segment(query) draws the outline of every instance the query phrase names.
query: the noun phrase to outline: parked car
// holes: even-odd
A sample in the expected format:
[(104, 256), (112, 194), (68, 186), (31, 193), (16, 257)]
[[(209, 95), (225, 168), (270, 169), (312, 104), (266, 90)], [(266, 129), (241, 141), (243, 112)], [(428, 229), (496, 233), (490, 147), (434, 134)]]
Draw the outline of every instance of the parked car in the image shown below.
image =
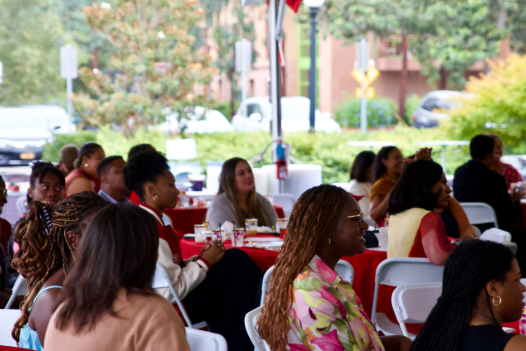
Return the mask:
[(182, 128), (186, 134), (192, 134), (196, 133), (199, 134), (219, 132), (227, 132), (234, 131), (234, 128), (222, 113), (216, 110), (206, 110), (204, 107), (196, 106), (193, 112), (188, 114), (189, 119), (184, 119), (179, 122), (178, 114), (174, 113), (168, 116), (166, 122), (159, 125), (158, 128), (163, 131), (166, 132), (178, 133)]
[(27, 105), (23, 108), (30, 108), (37, 109), (41, 114), (48, 122), (48, 128), (50, 132), (58, 134), (72, 133), (76, 131), (76, 126), (70, 121), (69, 117), (66, 112), (61, 106), (55, 105)]
[(473, 97), (472, 95), (467, 93), (453, 91), (441, 90), (439, 91), (433, 91), (427, 94), (422, 98), (418, 107), (411, 118), (414, 126), (418, 128), (427, 128), (439, 126), (440, 121), (451, 119), (447, 113), (452, 107), (457, 107), (461, 105), (461, 99)]
[(46, 141), (52, 137), (46, 120), (37, 109), (27, 108), (0, 108), (0, 165), (25, 165), (42, 158), (42, 148)]
[[(269, 131), (272, 118), (272, 107), (267, 97), (257, 98), (248, 98), (243, 102), (232, 120), (232, 124), (237, 131), (245, 132), (258, 131)], [(297, 96), (299, 97), (284, 97), (281, 99), (282, 113), (282, 131), (287, 132), (294, 132), (309, 131), (310, 127), (310, 101), (308, 98)], [(336, 132), (341, 132), (341, 128), (337, 122), (332, 119), (330, 114), (326, 113), (322, 113), (317, 109), (315, 115), (315, 130), (329, 133)], [(243, 116), (242, 110), (246, 107), (247, 117)]]

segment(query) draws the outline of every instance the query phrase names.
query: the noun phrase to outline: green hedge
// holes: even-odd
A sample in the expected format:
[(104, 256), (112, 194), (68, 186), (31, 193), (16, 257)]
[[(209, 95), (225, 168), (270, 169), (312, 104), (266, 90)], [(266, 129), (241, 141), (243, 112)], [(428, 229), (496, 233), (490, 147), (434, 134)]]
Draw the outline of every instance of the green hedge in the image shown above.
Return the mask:
[[(397, 124), (397, 119), (396, 115), (397, 109), (396, 105), (394, 101), (387, 99), (376, 98), (367, 100), (367, 111), (368, 127), (379, 127), (392, 126)], [(352, 98), (338, 105), (335, 111), (335, 120), (343, 127), (360, 127), (360, 119), (361, 103), (359, 99)]]
[[(319, 132), (314, 134), (304, 133), (293, 133), (285, 135), (283, 139), (292, 144), (292, 156), (305, 163), (319, 164), (323, 166), (323, 183), (349, 182), (349, 169), (355, 157), (359, 152), (368, 148), (347, 147), (347, 142), (352, 141), (378, 140), (383, 141), (394, 141), (405, 155), (413, 154), (419, 147), (414, 144), (418, 141), (449, 140), (446, 131), (439, 128), (429, 129), (417, 129), (405, 126), (398, 126), (391, 130), (379, 130), (364, 134), (358, 131), (346, 131), (341, 133), (327, 134)], [(249, 159), (261, 152), (272, 141), (270, 136), (267, 132), (244, 133), (234, 132), (230, 133), (222, 133), (195, 135), (197, 147), (197, 161), (201, 162), (203, 169), (208, 161), (224, 160), (236, 156)], [(102, 128), (95, 135), (88, 132), (57, 136), (54, 142), (45, 147), (44, 158), (53, 161), (58, 161), (58, 151), (62, 145), (69, 143), (80, 145), (85, 141), (95, 140), (104, 147), (107, 155), (122, 155), (126, 157), (128, 151), (131, 146), (141, 143), (149, 143), (153, 145), (160, 151), (165, 152), (166, 148), (165, 144), (168, 137), (164, 134), (154, 130), (140, 130), (133, 137), (126, 139), (121, 133)], [(452, 174), (456, 168), (469, 159), (469, 151), (467, 146), (447, 147), (447, 173)], [(436, 148), (433, 152), (433, 157), (440, 163), (440, 149)], [(271, 164), (270, 152), (269, 151), (261, 164)]]

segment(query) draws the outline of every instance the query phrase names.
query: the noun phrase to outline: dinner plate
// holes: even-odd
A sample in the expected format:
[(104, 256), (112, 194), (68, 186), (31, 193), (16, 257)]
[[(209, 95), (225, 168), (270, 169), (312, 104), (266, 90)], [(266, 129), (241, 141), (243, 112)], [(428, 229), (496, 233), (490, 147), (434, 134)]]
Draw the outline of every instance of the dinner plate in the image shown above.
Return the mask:
[(387, 248), (381, 247), (376, 247), (374, 248), (367, 248), (367, 250), (380, 251), (387, 251)]
[(282, 247), (283, 243), (284, 242), (260, 242), (258, 243), (254, 243), (253, 246), (257, 248), (267, 249), (278, 249)]
[(504, 327), (502, 327), (503, 331), (507, 333), (512, 333), (516, 330), (514, 328)]
[(281, 242), (282, 244), (283, 240), (282, 239), (271, 237), (245, 237), (244, 240), (245, 242), (249, 241), (256, 242)]

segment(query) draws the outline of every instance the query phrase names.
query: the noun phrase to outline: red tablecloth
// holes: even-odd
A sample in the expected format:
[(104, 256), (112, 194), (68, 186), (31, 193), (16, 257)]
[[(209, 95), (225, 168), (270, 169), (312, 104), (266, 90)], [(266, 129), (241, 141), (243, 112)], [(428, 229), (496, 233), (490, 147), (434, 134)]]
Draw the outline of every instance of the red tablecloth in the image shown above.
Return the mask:
[(28, 350), (30, 349), (25, 349), (16, 347), (4, 346), (0, 345), (0, 351), (5, 351), (22, 350)]
[[(207, 208), (200, 208), (197, 207), (193, 208), (181, 208), (167, 209), (163, 212), (171, 219), (173, 228), (178, 234), (193, 233), (195, 224), (201, 224), (204, 222), (207, 210)], [(285, 215), (282, 206), (274, 206), (279, 218), (285, 218)]]
[[(351, 263), (354, 269), (353, 287), (362, 302), (365, 311), (369, 314), (371, 313), (374, 293), (374, 285), (376, 269), (380, 262), (387, 258), (386, 251), (366, 250), (365, 253), (349, 257), (342, 258)], [(260, 269), (263, 273), (274, 264), (279, 252), (247, 247), (240, 248), (249, 255)], [(396, 321), (392, 309), (390, 296), (394, 288), (386, 286), (380, 286), (377, 312), (385, 313)], [(204, 243), (197, 243), (193, 240), (184, 239), (180, 242), (183, 258), (185, 259), (195, 255), (199, 255)], [(227, 249), (232, 248), (230, 241), (226, 241), (225, 246)]]

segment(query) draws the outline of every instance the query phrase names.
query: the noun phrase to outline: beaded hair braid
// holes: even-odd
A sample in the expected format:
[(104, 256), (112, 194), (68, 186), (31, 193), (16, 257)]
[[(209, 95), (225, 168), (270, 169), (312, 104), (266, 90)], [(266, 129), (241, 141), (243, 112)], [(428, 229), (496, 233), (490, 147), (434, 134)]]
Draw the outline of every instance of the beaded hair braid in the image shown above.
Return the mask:
[(281, 351), (286, 350), (287, 340), (287, 333), (289, 326), (287, 319), (287, 314), (290, 307), (290, 303), (293, 299), (291, 286), (294, 280), (310, 261), (321, 243), (326, 242), (335, 229), (337, 220), (340, 215), (346, 199), (349, 195), (339, 187), (327, 185), (321, 185), (310, 189), (303, 193), (294, 207), (288, 224), (287, 231), (281, 251), (276, 261), (275, 269), (272, 276), (262, 313), (258, 321), (259, 335), (268, 343), (272, 350)]
[(12, 267), (17, 270), (27, 279), (29, 290), (21, 305), (22, 314), (15, 324), (12, 334), (14, 338), (18, 343), (21, 329), (29, 320), (29, 309), (45, 281), (58, 270), (62, 268), (66, 276), (74, 261), (74, 255), (67, 238), (66, 233), (71, 231), (81, 235), (87, 225), (87, 218), (98, 211), (108, 203), (92, 191), (78, 193), (66, 198), (54, 206), (42, 202), (34, 201), (29, 204), (29, 212), (25, 220), (18, 225), (15, 231), (15, 240), (21, 248), (13, 256)]

